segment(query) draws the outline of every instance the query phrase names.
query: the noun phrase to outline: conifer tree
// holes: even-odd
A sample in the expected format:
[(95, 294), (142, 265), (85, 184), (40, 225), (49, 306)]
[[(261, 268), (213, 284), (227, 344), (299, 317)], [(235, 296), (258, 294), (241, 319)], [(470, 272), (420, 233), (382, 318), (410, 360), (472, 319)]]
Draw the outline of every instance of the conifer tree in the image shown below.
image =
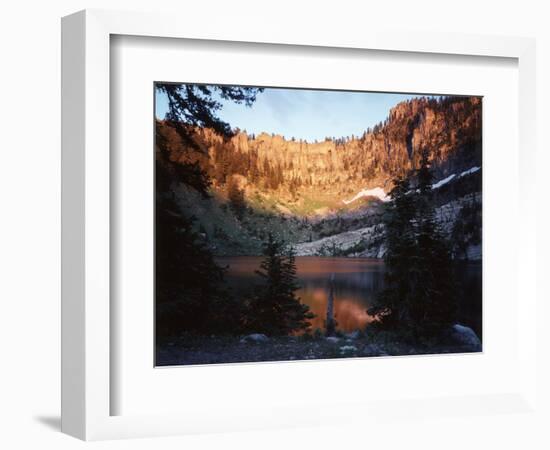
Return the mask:
[(385, 281), (386, 287), (378, 296), (375, 302), (367, 312), (371, 315), (377, 317), (383, 325), (390, 327), (400, 325), (410, 324), (411, 318), (412, 293), (415, 287), (414, 278), (411, 274), (411, 268), (414, 263), (416, 248), (416, 239), (414, 226), (415, 210), (414, 200), (410, 193), (410, 182), (408, 178), (396, 178), (394, 182), (394, 187), (389, 193), (391, 200), (386, 207), (383, 218), (385, 229), (385, 244), (386, 248), (384, 259), (386, 268)]
[(217, 265), (212, 255), (206, 247), (204, 241), (194, 229), (195, 218), (182, 215), (173, 199), (163, 199), (161, 207), (157, 208), (156, 217), (156, 262), (155, 266), (156, 276), (156, 327), (158, 336), (170, 336), (177, 335), (184, 331), (200, 333), (218, 333), (223, 334), (239, 329), (241, 309), (234, 299), (229, 296), (222, 283), (224, 270)]
[(428, 153), (424, 151), (421, 158), (420, 166), (416, 173), (418, 186), (416, 195), (417, 211), (416, 217), (417, 240), (416, 288), (413, 305), (412, 318), (418, 329), (425, 334), (433, 334), (454, 320), (456, 312), (456, 290), (450, 249), (435, 219), (435, 212), (432, 187), (433, 181), (433, 176), (428, 158)]
[[(180, 183), (205, 197), (209, 196), (210, 179), (207, 172), (197, 162), (198, 157), (208, 158), (208, 152), (203, 151), (194, 130), (198, 127), (212, 129), (226, 139), (233, 135), (230, 125), (217, 116), (217, 112), (221, 107), (220, 98), (249, 106), (255, 101), (256, 95), (263, 89), (211, 85), (179, 84), (156, 84), (156, 90), (166, 95), (169, 108), (163, 121), (156, 124), (156, 204), (155, 211), (156, 231), (155, 251), (156, 273), (155, 287), (156, 305), (156, 328), (157, 338), (186, 332), (207, 333), (238, 333), (241, 319), (242, 308), (223, 288), (223, 271), (216, 263), (212, 253), (194, 230), (195, 220), (184, 213), (175, 200), (175, 187)], [(171, 161), (169, 143), (161, 131), (163, 126), (177, 131), (186, 152), (178, 161)], [(227, 163), (224, 159), (224, 173), (214, 175), (223, 182), (228, 174)], [(222, 151), (219, 157), (226, 158)]]
[(263, 283), (259, 288), (258, 294), (252, 299), (250, 307), (248, 328), (252, 331), (265, 333), (271, 335), (286, 335), (296, 331), (309, 329), (310, 325), (309, 320), (314, 317), (307, 305), (301, 303), (295, 292), (299, 289), (296, 273), (295, 253), (291, 247), (286, 247), (284, 243), (275, 239), (270, 232), (264, 246), (263, 252), (264, 258), (260, 267), (256, 272), (262, 279)]
[[(382, 325), (408, 333), (416, 337), (434, 335), (453, 323), (456, 313), (454, 276), (451, 258), (447, 243), (436, 221), (432, 187), (433, 177), (430, 167), (427, 152), (423, 152), (419, 169), (405, 177), (394, 179), (394, 187), (390, 193), (391, 201), (387, 206), (384, 216), (386, 252), (384, 257), (386, 267), (385, 288), (378, 296), (373, 306), (368, 310), (369, 314), (377, 317)], [(410, 187), (412, 178), (416, 181), (414, 189)]]

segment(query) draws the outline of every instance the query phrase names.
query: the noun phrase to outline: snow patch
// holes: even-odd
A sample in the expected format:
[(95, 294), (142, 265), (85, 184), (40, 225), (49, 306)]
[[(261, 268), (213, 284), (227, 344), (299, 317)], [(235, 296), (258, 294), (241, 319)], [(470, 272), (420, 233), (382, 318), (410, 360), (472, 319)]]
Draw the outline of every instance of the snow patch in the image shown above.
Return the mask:
[[(343, 203), (347, 205), (355, 201), (360, 198), (365, 197), (375, 197), (384, 202), (390, 201), (390, 197), (385, 193), (384, 189), (380, 187), (377, 187), (372, 189), (366, 189), (362, 190), (355, 195), (352, 199), (348, 200), (343, 200)], [(480, 170), (480, 167), (475, 166), (471, 168), (460, 173), (458, 176), (454, 173), (443, 179), (433, 184), (432, 185), (432, 189), (437, 189), (448, 183), (454, 179), (463, 177), (474, 173)]]
[(459, 177), (463, 177), (464, 176), (469, 175), (478, 171), (479, 169), (480, 171), (480, 167), (473, 167), (463, 172), (459, 175)]
[(458, 177), (454, 174), (452, 174), (445, 178), (432, 185), (432, 189), (437, 189), (446, 184), (455, 178), (460, 178), (474, 173), (481, 169), (480, 168), (476, 166), (462, 172), (458, 175)]
[(386, 194), (382, 187), (377, 187), (372, 189), (365, 189), (356, 194), (352, 199), (348, 200), (343, 200), (343, 203), (347, 205), (355, 201), (360, 198), (365, 197), (375, 197), (379, 199), (384, 202), (391, 200)]
[(432, 185), (432, 189), (437, 189), (451, 181), (451, 180), (455, 178), (456, 175), (455, 174), (451, 174), (451, 175), (437, 182)]

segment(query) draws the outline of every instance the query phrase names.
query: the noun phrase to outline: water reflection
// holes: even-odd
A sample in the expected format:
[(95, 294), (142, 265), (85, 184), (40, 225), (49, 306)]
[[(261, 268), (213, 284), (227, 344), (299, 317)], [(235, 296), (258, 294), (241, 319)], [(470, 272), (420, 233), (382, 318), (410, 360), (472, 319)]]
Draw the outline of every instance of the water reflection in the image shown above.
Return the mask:
[[(347, 332), (362, 328), (373, 319), (365, 312), (383, 285), (384, 264), (381, 260), (358, 258), (341, 258), (297, 257), (296, 262), (300, 288), (297, 293), (303, 303), (307, 304), (316, 316), (312, 321), (312, 328), (324, 329), (330, 279), (331, 274), (334, 274), (334, 310), (338, 329)], [(260, 282), (259, 277), (253, 272), (258, 269), (262, 259), (261, 257), (226, 257), (217, 259), (220, 264), (228, 267), (227, 281), (235, 291), (244, 295)]]

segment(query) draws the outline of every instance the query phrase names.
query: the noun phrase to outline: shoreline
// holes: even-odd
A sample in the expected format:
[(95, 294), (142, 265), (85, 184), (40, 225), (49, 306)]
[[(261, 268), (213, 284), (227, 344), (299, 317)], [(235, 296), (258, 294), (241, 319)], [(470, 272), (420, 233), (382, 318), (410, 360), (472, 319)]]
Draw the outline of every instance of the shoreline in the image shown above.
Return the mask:
[(219, 336), (189, 336), (172, 339), (156, 345), (156, 366), (182, 366), (262, 362), (281, 362), (375, 357), (476, 353), (482, 352), (482, 343), (468, 342), (451, 335), (446, 335), (431, 341), (413, 343), (397, 340), (396, 335), (383, 332), (365, 335), (359, 332), (355, 332), (336, 337), (315, 336), (311, 335), (268, 337), (261, 335), (251, 335), (243, 337)]

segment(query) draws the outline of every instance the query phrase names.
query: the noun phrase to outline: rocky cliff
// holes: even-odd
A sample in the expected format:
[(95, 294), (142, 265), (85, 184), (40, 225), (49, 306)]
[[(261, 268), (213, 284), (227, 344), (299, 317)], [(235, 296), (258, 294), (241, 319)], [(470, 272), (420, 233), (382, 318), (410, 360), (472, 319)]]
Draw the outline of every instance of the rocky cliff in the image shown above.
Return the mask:
[[(298, 191), (302, 190), (319, 191), (329, 188), (332, 193), (347, 194), (359, 189), (386, 187), (391, 178), (418, 166), (421, 152), (427, 149), (433, 162), (436, 178), (441, 179), (453, 173), (481, 165), (481, 99), (477, 97), (449, 97), (438, 101), (430, 98), (420, 98), (400, 103), (390, 110), (388, 118), (384, 122), (365, 130), (362, 136), (328, 137), (323, 142), (307, 142), (264, 133), (255, 136), (239, 130), (229, 141), (206, 129), (196, 130), (196, 137), (202, 148), (210, 157), (202, 161), (217, 186), (223, 185), (234, 174), (244, 176), (246, 185), (261, 190)], [(186, 153), (172, 135), (172, 158), (176, 160)], [(173, 131), (164, 126), (166, 133)]]
[[(212, 180), (212, 199), (201, 202), (181, 186), (176, 189), (181, 205), (200, 219), (201, 227), (213, 246), (224, 254), (256, 253), (268, 230), (274, 232), (289, 242), (306, 243), (343, 233), (358, 231), (341, 237), (348, 252), (363, 254), (368, 250), (357, 245), (357, 238), (376, 224), (376, 206), (387, 200), (393, 178), (419, 166), (422, 151), (428, 151), (437, 184), (439, 206), (481, 191), (481, 161), (482, 105), (479, 97), (448, 97), (437, 100), (423, 97), (400, 103), (391, 109), (385, 121), (365, 130), (361, 136), (329, 137), (320, 142), (308, 142), (265, 133), (254, 135), (238, 130), (232, 138), (224, 138), (207, 129), (193, 129), (192, 133), (200, 151), (190, 152), (173, 128), (163, 121), (157, 121), (157, 139), (161, 137), (173, 162), (198, 162)], [(336, 240), (301, 246), (306, 254), (319, 250), (326, 251), (325, 245)], [(380, 249), (372, 247), (370, 253), (380, 253)]]

